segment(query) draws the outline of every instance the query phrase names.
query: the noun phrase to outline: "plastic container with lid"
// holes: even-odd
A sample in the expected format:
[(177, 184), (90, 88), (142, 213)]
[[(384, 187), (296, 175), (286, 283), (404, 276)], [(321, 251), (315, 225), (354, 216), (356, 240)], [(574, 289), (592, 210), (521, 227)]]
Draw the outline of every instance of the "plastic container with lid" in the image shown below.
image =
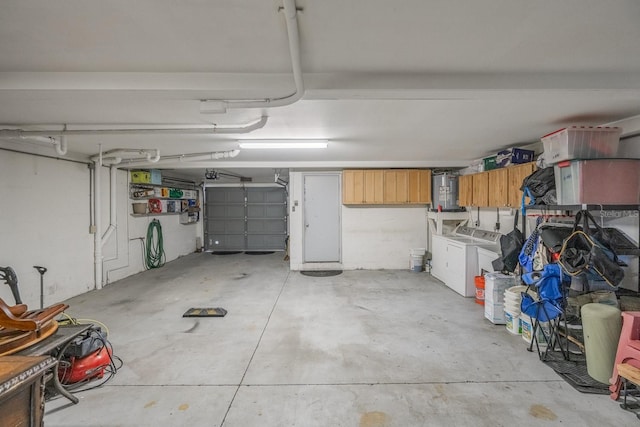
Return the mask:
[(554, 171), (558, 204), (562, 205), (581, 204), (640, 204), (640, 160), (628, 159), (591, 159), (589, 160), (577, 160), (560, 162), (554, 165)]
[(611, 158), (616, 156), (619, 146), (619, 141), (622, 129), (618, 127), (570, 127), (556, 131), (541, 138), (544, 146), (545, 160), (548, 164), (554, 164), (561, 161), (576, 159), (590, 159)]

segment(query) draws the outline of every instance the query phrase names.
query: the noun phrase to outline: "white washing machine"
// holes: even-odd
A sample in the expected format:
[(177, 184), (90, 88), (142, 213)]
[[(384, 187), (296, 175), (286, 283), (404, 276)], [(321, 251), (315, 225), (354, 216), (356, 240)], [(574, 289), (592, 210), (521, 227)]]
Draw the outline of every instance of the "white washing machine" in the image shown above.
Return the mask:
[(479, 250), (483, 250), (482, 265), (486, 268), (487, 258), (490, 258), (489, 264), (496, 257), (486, 256), (486, 252), (499, 253), (499, 245), (500, 233), (463, 226), (459, 226), (452, 235), (444, 236), (432, 235), (432, 266), (431, 275), (444, 282), (446, 286), (463, 296), (468, 297), (475, 296), (475, 284), (474, 277), (480, 274), (480, 265)]

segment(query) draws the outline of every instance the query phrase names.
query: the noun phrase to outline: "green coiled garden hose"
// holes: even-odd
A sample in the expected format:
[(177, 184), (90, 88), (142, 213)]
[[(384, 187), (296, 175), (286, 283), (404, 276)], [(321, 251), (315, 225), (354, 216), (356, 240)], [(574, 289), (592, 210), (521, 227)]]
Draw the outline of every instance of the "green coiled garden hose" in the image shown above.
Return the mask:
[(163, 266), (165, 262), (165, 255), (163, 247), (163, 238), (161, 225), (159, 220), (155, 219), (148, 225), (146, 240), (146, 252), (145, 260), (147, 269), (158, 268)]

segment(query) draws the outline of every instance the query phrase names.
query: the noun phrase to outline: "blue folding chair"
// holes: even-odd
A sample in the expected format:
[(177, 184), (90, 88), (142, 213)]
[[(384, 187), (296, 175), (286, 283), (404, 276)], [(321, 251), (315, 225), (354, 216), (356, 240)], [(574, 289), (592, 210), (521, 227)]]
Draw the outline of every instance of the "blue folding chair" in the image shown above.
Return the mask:
[[(532, 339), (528, 350), (533, 351), (534, 342), (540, 358), (544, 361), (550, 351), (554, 351), (557, 345), (565, 360), (569, 360), (568, 342), (562, 340), (559, 331), (560, 320), (563, 318), (565, 303), (564, 295), (562, 291), (563, 273), (558, 264), (547, 264), (542, 271), (535, 271), (523, 275), (522, 280), (530, 287), (535, 287), (539, 298), (535, 299), (527, 292), (522, 293), (521, 312), (533, 318)], [(547, 344), (546, 349), (542, 352), (538, 338), (539, 333)], [(548, 331), (541, 323), (549, 323)]]

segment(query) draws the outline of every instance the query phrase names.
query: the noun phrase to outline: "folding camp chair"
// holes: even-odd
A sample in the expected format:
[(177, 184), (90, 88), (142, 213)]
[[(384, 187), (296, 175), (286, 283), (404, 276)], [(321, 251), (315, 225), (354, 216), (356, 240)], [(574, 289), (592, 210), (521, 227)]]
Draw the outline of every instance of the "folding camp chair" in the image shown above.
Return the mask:
[[(563, 274), (558, 264), (547, 264), (542, 271), (536, 271), (523, 275), (523, 281), (530, 287), (535, 287), (537, 292), (537, 300), (527, 292), (522, 293), (521, 311), (533, 319), (532, 332), (532, 339), (528, 350), (533, 351), (534, 343), (541, 360), (546, 360), (549, 352), (559, 348), (565, 361), (569, 359), (568, 342), (562, 339), (559, 330), (560, 323), (564, 316), (565, 299), (561, 288), (562, 284)], [(546, 348), (542, 348), (540, 340), (544, 340)], [(544, 323), (548, 324), (545, 328)]]

